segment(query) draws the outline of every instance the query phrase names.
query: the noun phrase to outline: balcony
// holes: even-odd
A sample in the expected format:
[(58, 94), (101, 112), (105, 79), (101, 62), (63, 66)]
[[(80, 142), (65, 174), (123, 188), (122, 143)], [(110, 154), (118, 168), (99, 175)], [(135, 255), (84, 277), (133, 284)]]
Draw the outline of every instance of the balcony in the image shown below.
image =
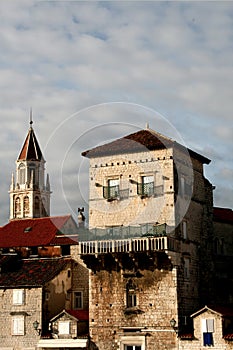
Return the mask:
[(103, 197), (109, 201), (111, 201), (119, 199), (124, 199), (129, 197), (129, 189), (120, 190), (119, 185), (115, 185), (117, 186), (104, 186), (103, 189)]
[(150, 182), (152, 183), (138, 183), (137, 186), (137, 194), (143, 197), (149, 197), (153, 196), (156, 197), (163, 196), (164, 192), (164, 188), (163, 185), (158, 186), (154, 186), (154, 182)]
[(100, 240), (80, 242), (80, 253), (83, 255), (91, 255), (102, 254), (115, 253), (146, 252), (161, 251), (159, 252), (173, 251), (177, 251), (178, 247), (178, 242), (174, 238), (165, 236), (163, 237), (143, 237), (113, 240)]

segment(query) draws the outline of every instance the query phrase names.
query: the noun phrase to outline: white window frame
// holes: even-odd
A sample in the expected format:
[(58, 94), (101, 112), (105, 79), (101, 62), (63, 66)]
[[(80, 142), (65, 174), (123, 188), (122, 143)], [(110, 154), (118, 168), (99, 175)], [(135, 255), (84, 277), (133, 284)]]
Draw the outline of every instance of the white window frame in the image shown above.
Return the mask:
[(24, 305), (25, 301), (25, 290), (23, 289), (13, 289), (13, 305)]
[(12, 335), (18, 335), (22, 336), (25, 335), (25, 316), (23, 315), (14, 315), (16, 316), (12, 316)]
[[(73, 307), (75, 310), (79, 310), (83, 309), (83, 291), (74, 291), (73, 294)], [(79, 293), (80, 293), (80, 298), (81, 304), (80, 302), (81, 306), (82, 307), (77, 307), (76, 304), (76, 294)]]
[(59, 335), (69, 335), (70, 333), (70, 322), (69, 320), (66, 320), (62, 321), (58, 321), (58, 331)]
[(141, 346), (141, 350), (145, 350), (146, 349), (145, 344), (145, 336), (140, 336), (135, 334), (134, 336), (122, 336), (120, 340), (120, 350), (125, 350), (126, 348), (126, 346)]
[(214, 333), (214, 319), (212, 318), (208, 318), (206, 319), (201, 319), (201, 328), (203, 333)]

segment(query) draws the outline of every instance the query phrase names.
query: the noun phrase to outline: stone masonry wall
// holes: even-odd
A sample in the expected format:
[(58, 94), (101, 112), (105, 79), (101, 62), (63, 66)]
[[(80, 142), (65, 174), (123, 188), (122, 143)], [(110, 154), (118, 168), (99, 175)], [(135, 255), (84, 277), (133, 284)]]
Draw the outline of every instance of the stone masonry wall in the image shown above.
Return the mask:
[[(173, 350), (172, 343), (175, 346), (174, 330), (170, 328), (170, 321), (173, 317), (177, 320), (177, 276), (176, 269), (155, 269), (138, 271), (137, 276), (131, 271), (111, 271), (101, 270), (95, 273), (92, 272), (90, 278), (91, 287), (90, 300), (90, 332), (94, 342), (97, 344), (100, 350), (121, 349), (121, 339), (126, 335), (135, 336), (148, 334), (147, 350), (154, 350), (156, 345), (156, 350)], [(137, 302), (137, 307), (133, 309), (127, 309), (126, 304), (126, 285), (130, 277), (136, 286)], [(132, 331), (135, 327), (139, 330), (135, 333)]]
[[(38, 333), (34, 330), (33, 326), (33, 322), (37, 320), (39, 323), (39, 327), (41, 327), (42, 321), (42, 317), (41, 313), (42, 307), (42, 288), (34, 288), (30, 289), (25, 289), (25, 303), (22, 305), (13, 305), (13, 289), (0, 290), (0, 307), (1, 311), (0, 316), (0, 350), (3, 349), (10, 348), (15, 350), (19, 350), (34, 349), (39, 339)], [(25, 336), (17, 335), (12, 335), (12, 316), (19, 314), (25, 315)]]
[[(90, 160), (90, 177), (89, 224), (90, 228), (97, 227), (118, 226), (122, 225), (127, 226), (131, 225), (155, 222), (163, 223), (166, 222), (170, 225), (174, 224), (174, 207), (173, 168), (172, 149), (166, 149), (164, 150), (136, 153), (96, 158)], [(164, 195), (142, 199), (137, 193), (137, 183), (141, 183), (141, 176), (154, 175), (155, 181), (155, 186), (164, 186)], [(103, 196), (103, 187), (107, 185), (109, 179), (115, 179), (120, 178), (120, 190), (129, 190), (128, 195), (124, 199), (108, 202)]]
[[(79, 247), (80, 246), (76, 245), (71, 247), (71, 254), (73, 259), (74, 259), (72, 267), (72, 290), (73, 292), (78, 291), (82, 291), (83, 299), (83, 309), (88, 311), (89, 307), (89, 271), (83, 262), (80, 258), (79, 251)], [(71, 298), (71, 302), (70, 307), (72, 310), (73, 306), (73, 301)]]

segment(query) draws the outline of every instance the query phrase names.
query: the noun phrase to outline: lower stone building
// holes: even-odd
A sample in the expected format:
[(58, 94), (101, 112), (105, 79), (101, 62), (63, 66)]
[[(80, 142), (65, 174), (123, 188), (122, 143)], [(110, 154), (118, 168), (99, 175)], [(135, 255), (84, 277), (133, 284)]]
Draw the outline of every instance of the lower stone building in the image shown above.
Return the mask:
[(194, 324), (194, 333), (191, 335), (184, 335), (180, 337), (179, 346), (179, 350), (197, 350), (206, 348), (210, 347), (214, 349), (223, 350), (233, 349), (233, 309), (229, 307), (216, 306), (210, 307), (206, 306), (194, 313), (192, 316)]
[[(83, 300), (81, 292), (76, 295), (78, 286), (73, 284), (73, 272), (75, 268), (78, 272), (78, 263), (69, 257), (20, 259), (17, 254), (2, 254), (0, 258), (1, 271), (0, 280), (0, 349), (9, 350), (29, 350), (36, 349), (41, 338), (52, 339), (51, 319), (60, 313), (65, 308), (69, 311), (70, 315), (74, 314), (79, 315), (79, 326), (76, 330), (76, 337), (88, 333), (88, 302)], [(84, 291), (84, 281), (81, 286), (82, 294)]]

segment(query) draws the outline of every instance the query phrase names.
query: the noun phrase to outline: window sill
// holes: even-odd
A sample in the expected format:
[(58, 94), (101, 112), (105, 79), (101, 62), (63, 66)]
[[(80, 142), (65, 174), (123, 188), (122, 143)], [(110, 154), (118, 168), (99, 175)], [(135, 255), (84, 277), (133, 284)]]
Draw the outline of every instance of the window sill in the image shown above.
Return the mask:
[(134, 315), (139, 314), (143, 313), (142, 309), (141, 311), (137, 306), (134, 307), (129, 307), (124, 310), (124, 314), (127, 315), (136, 314)]

